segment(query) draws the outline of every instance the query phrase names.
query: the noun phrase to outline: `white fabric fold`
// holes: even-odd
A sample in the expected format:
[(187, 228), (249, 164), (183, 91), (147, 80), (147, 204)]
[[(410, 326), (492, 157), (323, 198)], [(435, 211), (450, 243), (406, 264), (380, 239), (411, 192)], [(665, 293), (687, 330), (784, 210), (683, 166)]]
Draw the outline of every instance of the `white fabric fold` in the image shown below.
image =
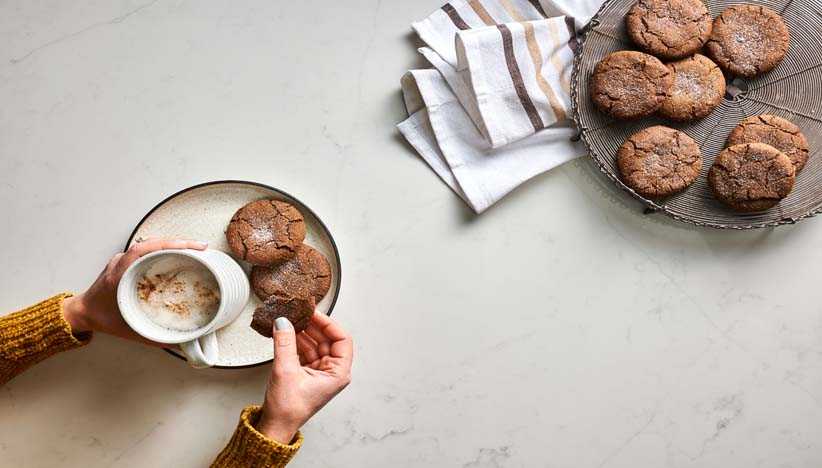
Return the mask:
[(541, 4), (549, 16), (565, 15), (574, 19), (577, 29), (583, 28), (597, 12), (603, 3), (603, 0), (541, 0)]
[[(477, 213), (481, 213), (524, 182), (537, 175), (583, 154), (580, 145), (571, 141), (575, 131), (567, 126), (545, 129), (516, 143), (498, 149), (490, 148), (448, 86), (441, 74), (435, 70), (411, 70), (403, 77), (402, 84), (406, 103), (412, 115), (398, 126), (401, 133), (440, 177)], [(414, 103), (422, 103), (424, 107), (415, 110)]]

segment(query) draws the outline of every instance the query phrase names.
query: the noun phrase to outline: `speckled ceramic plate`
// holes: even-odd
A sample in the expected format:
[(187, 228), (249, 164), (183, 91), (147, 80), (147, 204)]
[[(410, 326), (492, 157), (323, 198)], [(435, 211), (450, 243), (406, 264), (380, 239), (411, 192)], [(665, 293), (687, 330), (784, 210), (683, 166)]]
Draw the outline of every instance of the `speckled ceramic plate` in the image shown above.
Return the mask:
[[(230, 254), (224, 232), (233, 214), (242, 206), (254, 200), (265, 198), (272, 198), (285, 201), (296, 207), (305, 218), (307, 233), (305, 242), (325, 255), (331, 266), (332, 280), (329, 292), (317, 305), (317, 311), (331, 315), (339, 293), (341, 267), (338, 250), (330, 231), (313, 211), (293, 196), (267, 185), (242, 181), (215, 181), (187, 188), (168, 197), (148, 212), (135, 228), (128, 240), (126, 249), (138, 239), (150, 237), (195, 239), (209, 242), (209, 248), (218, 249)], [(272, 361), (273, 347), (270, 339), (263, 337), (249, 327), (254, 310), (261, 304), (259, 300), (252, 292), (250, 300), (237, 320), (217, 332), (220, 354), (217, 368), (240, 368), (259, 365)], [(179, 351), (166, 350), (174, 356), (185, 359)], [(240, 261), (248, 274), (251, 265)]]

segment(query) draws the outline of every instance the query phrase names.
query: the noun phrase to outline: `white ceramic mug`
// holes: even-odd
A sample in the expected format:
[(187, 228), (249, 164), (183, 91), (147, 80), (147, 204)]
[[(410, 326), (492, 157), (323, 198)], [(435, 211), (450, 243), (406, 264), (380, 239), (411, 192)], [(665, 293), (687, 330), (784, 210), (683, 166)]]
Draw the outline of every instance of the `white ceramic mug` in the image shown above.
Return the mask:
[[(126, 270), (119, 283), (117, 293), (117, 301), (123, 319), (138, 334), (154, 342), (179, 345), (192, 367), (201, 368), (214, 366), (219, 359), (219, 349), (215, 332), (238, 318), (249, 298), (249, 284), (248, 279), (240, 265), (227, 254), (216, 250), (162, 250), (145, 255), (136, 261)], [(167, 256), (182, 256), (195, 260), (207, 268), (214, 275), (220, 290), (220, 304), (214, 318), (206, 325), (194, 330), (186, 331), (168, 329), (153, 322), (141, 309), (137, 293), (137, 283), (155, 261)]]

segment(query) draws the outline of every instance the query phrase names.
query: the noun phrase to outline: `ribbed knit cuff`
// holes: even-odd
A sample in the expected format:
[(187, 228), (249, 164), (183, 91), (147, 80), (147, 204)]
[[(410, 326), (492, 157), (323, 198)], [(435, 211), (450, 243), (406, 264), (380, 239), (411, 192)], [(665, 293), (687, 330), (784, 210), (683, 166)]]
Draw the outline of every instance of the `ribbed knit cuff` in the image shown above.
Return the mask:
[(83, 346), (89, 342), (92, 336), (91, 332), (74, 335), (70, 326), (63, 316), (62, 305), (65, 298), (71, 297), (70, 293), (63, 293), (25, 309), (2, 318), (2, 326), (0, 326), (0, 356), (11, 361), (20, 361), (37, 362), (62, 351)]
[(254, 427), (258, 421), (261, 413), (261, 406), (252, 405), (247, 407), (242, 411), (237, 429), (227, 445), (212, 464), (212, 468), (235, 467), (283, 467), (292, 459), (302, 444), (303, 437), (299, 432), (289, 445), (282, 444), (266, 437)]

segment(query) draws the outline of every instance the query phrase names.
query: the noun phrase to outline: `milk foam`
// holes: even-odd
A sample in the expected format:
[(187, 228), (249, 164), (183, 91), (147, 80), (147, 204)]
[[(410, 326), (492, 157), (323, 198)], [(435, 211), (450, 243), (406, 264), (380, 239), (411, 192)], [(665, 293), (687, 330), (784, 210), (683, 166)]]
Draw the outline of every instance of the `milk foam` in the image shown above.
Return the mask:
[(171, 255), (160, 258), (149, 266), (148, 270), (139, 278), (137, 285), (137, 295), (141, 310), (150, 320), (158, 325), (171, 330), (188, 331), (198, 329), (208, 324), (217, 313), (220, 303), (220, 289), (215, 277), (207, 268), (195, 260), (184, 256)]

